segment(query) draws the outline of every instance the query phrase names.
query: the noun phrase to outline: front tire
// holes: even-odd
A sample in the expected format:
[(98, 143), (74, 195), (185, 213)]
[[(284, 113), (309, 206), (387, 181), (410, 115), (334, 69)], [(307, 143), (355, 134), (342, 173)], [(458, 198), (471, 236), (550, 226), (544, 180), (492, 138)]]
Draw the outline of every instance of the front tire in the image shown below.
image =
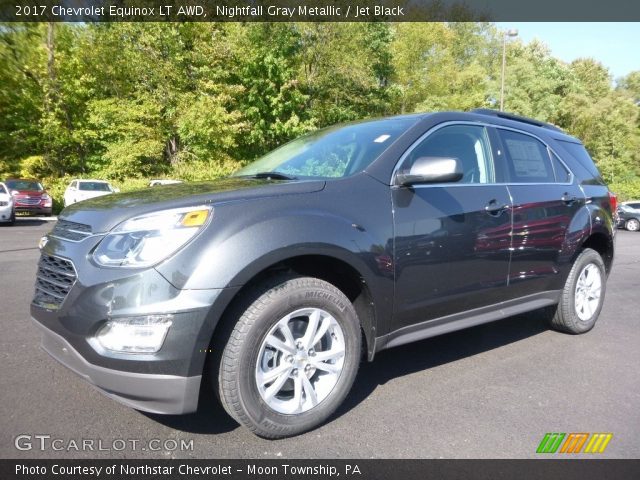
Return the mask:
[(586, 248), (578, 256), (571, 270), (564, 287), (560, 301), (551, 319), (551, 326), (558, 330), (574, 334), (585, 333), (593, 328), (599, 316), (604, 301), (606, 286), (606, 269), (601, 256), (595, 250)]
[(628, 231), (631, 231), (636, 232), (640, 230), (640, 221), (636, 219), (632, 218), (633, 219), (630, 219), (626, 222), (625, 227)]
[(218, 373), (218, 394), (224, 408), (233, 418), (259, 436), (266, 438), (280, 438), (300, 434), (322, 424), (341, 404), (351, 388), (359, 366), (361, 347), (360, 327), (355, 310), (347, 297), (334, 286), (320, 279), (308, 277), (282, 278), (263, 285), (253, 297), (245, 300), (243, 311), (222, 351)]

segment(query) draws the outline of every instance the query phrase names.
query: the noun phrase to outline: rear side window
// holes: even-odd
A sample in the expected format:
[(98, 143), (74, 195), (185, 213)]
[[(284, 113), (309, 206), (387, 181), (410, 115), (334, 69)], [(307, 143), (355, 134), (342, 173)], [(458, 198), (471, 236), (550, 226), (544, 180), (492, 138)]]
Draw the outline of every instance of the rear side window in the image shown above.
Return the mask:
[(513, 183), (551, 183), (555, 182), (555, 177), (553, 169), (546, 145), (535, 138), (527, 135), (508, 130), (498, 129), (498, 133), (506, 153), (508, 169), (508, 182)]
[(574, 158), (595, 178), (602, 181), (601, 175), (589, 154), (582, 144), (569, 142), (561, 140), (557, 140), (560, 145)]
[(79, 182), (79, 190), (84, 191), (110, 191), (109, 184), (102, 182)]

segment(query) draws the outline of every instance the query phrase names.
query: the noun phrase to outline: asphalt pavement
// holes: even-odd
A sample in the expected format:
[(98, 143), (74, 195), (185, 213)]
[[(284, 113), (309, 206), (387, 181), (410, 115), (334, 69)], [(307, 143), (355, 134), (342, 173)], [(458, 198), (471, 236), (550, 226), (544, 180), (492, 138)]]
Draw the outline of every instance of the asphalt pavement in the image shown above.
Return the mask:
[(256, 437), (230, 419), (213, 399), (205, 399), (198, 413), (185, 416), (161, 416), (141, 413), (111, 401), (39, 349), (39, 334), (28, 317), (38, 255), (37, 240), (54, 226), (52, 221), (20, 218), (14, 227), (0, 227), (0, 361), (0, 457), (7, 458), (308, 458), (531, 458), (546, 432), (611, 432), (613, 436), (601, 458), (640, 458), (640, 233), (618, 231), (615, 264), (608, 283), (605, 305), (596, 327), (586, 335), (574, 336), (553, 331), (536, 315), (519, 316), (381, 352), (373, 363), (362, 365), (351, 394), (337, 414), (321, 428), (294, 438), (270, 442)]

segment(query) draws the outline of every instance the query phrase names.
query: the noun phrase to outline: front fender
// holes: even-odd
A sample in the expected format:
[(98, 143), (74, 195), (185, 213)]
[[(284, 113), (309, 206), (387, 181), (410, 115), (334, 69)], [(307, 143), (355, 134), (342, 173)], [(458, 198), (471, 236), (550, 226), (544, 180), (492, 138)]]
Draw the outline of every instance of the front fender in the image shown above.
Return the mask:
[(363, 193), (355, 198), (351, 193), (348, 200), (336, 191), (350, 191), (343, 188), (284, 198), (276, 198), (260, 201), (237, 202), (214, 207), (213, 222), (182, 252), (155, 268), (178, 289), (239, 289), (269, 267), (289, 259), (310, 255), (338, 260), (354, 269), (363, 280), (372, 300), (373, 316), (376, 320), (370, 325), (363, 325), (368, 338), (377, 331), (375, 323), (380, 319), (387, 323), (392, 316), (394, 274), (392, 262), (392, 217), (388, 187), (372, 179), (364, 179), (357, 188)]

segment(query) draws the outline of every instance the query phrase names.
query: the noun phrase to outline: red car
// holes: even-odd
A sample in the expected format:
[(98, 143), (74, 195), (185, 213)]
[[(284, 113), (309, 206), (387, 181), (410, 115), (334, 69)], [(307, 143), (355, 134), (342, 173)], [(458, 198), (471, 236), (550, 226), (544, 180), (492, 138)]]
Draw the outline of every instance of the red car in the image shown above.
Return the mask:
[(23, 212), (38, 215), (50, 216), (52, 213), (52, 198), (43, 187), (40, 181), (32, 179), (9, 179), (4, 182), (14, 199), (15, 209), (17, 213)]

